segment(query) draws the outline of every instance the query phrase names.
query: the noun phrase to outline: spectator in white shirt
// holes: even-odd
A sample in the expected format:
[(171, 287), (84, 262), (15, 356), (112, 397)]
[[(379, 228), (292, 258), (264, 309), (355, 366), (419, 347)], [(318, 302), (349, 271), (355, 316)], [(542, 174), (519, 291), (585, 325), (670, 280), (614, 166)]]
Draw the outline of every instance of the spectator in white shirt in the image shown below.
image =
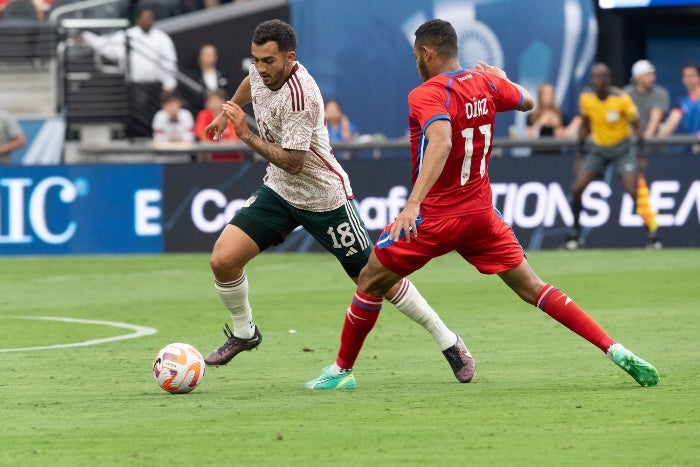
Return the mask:
[(194, 118), (192, 113), (188, 110), (182, 107), (182, 102), (178, 95), (173, 92), (166, 91), (163, 92), (161, 109), (154, 116), (152, 124), (153, 138), (154, 143), (193, 143), (195, 138), (194, 131)]
[(145, 7), (138, 11), (134, 26), (109, 36), (101, 36), (88, 32), (82, 34), (83, 39), (93, 48), (106, 58), (116, 61), (123, 66), (128, 56), (129, 110), (129, 118), (127, 124), (127, 136), (132, 137), (151, 137), (150, 127), (153, 116), (160, 106), (159, 97), (161, 91), (173, 91), (177, 86), (177, 74), (178, 70), (176, 49), (172, 40), (168, 34), (154, 27), (155, 17), (151, 9)]

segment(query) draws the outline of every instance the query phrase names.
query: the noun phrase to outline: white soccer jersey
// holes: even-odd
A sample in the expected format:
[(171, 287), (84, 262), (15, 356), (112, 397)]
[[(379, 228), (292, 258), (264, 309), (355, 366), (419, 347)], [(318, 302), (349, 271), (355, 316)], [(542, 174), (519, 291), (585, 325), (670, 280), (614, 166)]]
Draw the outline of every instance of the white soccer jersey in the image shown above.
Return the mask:
[(302, 65), (296, 62), (288, 79), (277, 91), (270, 90), (264, 83), (253, 64), (249, 71), (253, 107), (261, 138), (289, 150), (308, 151), (304, 166), (300, 174), (293, 175), (270, 163), (263, 182), (288, 202), (297, 208), (315, 212), (329, 211), (340, 207), (349, 199), (353, 198), (352, 190), (346, 173), (333, 155), (324, 118), (324, 106), (322, 96), (314, 79)]

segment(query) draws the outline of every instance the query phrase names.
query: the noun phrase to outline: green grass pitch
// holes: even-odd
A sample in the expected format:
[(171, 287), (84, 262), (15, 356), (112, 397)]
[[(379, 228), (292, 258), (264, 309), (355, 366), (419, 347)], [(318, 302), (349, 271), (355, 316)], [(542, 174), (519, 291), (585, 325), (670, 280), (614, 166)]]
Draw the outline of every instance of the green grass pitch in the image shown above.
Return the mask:
[[(0, 378), (0, 466), (98, 466), (121, 465), (167, 466), (452, 465), (678, 465), (700, 465), (700, 385), (697, 378), (700, 352), (700, 249), (669, 249), (661, 251), (627, 250), (529, 253), (529, 260), (541, 277), (566, 291), (616, 339), (658, 367), (662, 380), (656, 388), (642, 388), (595, 348), (536, 309), (520, 301), (497, 277), (482, 276), (454, 254), (438, 259), (410, 277), (451, 328), (461, 333), (478, 363), (474, 382), (459, 385), (431, 337), (387, 303), (356, 364), (356, 391), (308, 391), (302, 386), (335, 358), (344, 313), (355, 288), (328, 254), (262, 254), (248, 266), (254, 315), (265, 339), (259, 350), (243, 353), (224, 368), (208, 369), (200, 388), (187, 395), (169, 395), (158, 387), (151, 373), (152, 357), (165, 343), (186, 341), (205, 353), (224, 342), (221, 326), (229, 319), (213, 288), (207, 255), (114, 256), (0, 259), (0, 353), (3, 369)], [(102, 339), (132, 333), (127, 329), (77, 322), (20, 319), (34, 316), (110, 321), (157, 328), (156, 334), (89, 346), (13, 351), (7, 349), (48, 346)]]

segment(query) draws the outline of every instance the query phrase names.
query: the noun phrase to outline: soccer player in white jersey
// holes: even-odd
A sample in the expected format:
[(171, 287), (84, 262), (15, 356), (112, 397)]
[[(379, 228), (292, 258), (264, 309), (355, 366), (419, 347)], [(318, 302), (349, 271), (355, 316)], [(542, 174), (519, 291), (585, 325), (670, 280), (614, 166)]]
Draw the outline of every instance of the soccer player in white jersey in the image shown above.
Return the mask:
[[(262, 342), (262, 336), (254, 322), (248, 296), (248, 282), (244, 267), (250, 260), (270, 246), (283, 242), (287, 234), (301, 225), (339, 261), (350, 278), (356, 282), (360, 271), (367, 262), (373, 245), (354, 203), (352, 190), (346, 173), (334, 157), (325, 123), (323, 99), (314, 79), (296, 59), (296, 33), (290, 25), (278, 19), (259, 24), (253, 35), (251, 49), (253, 61), (248, 75), (239, 86), (232, 99), (223, 106), (223, 112), (205, 129), (217, 141), (230, 119), (239, 138), (270, 163), (262, 185), (257, 189), (224, 229), (214, 246), (210, 262), (214, 276), (216, 289), (233, 322), (233, 330), (226, 324), (223, 329), (227, 339), (222, 346), (209, 353), (205, 359), (206, 363), (213, 366), (225, 365), (241, 351), (254, 349)], [(449, 329), (412, 284), (404, 278), (385, 295), (401, 312), (424, 327), (434, 338), (459, 382), (469, 382), (473, 377), (475, 364), (461, 337)], [(260, 136), (250, 130), (242, 107), (252, 102)], [(355, 340), (364, 335), (362, 320), (358, 320), (355, 328), (349, 327), (340, 340)]]

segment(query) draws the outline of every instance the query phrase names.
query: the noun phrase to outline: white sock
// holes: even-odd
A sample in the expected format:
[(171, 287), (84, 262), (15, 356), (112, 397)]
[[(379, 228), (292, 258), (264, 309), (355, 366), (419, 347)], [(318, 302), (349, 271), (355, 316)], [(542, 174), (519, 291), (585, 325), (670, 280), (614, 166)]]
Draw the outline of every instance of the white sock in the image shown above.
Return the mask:
[(443, 351), (455, 344), (457, 340), (456, 334), (448, 328), (439, 316), (432, 308), (425, 299), (410, 281), (404, 278), (400, 283), (400, 288), (396, 295), (390, 301), (396, 308), (413, 321), (419, 324), (431, 334), (435, 340), (441, 351)]
[(247, 276), (244, 271), (241, 277), (231, 282), (222, 283), (215, 280), (215, 287), (222, 302), (229, 311), (233, 322), (233, 332), (236, 337), (247, 339), (253, 337), (255, 326), (252, 316), (252, 309), (248, 300), (248, 285)]
[(339, 376), (342, 374), (350, 372), (353, 369), (344, 369), (339, 366), (338, 366), (336, 362), (335, 362), (330, 366), (329, 371), (333, 376)]

